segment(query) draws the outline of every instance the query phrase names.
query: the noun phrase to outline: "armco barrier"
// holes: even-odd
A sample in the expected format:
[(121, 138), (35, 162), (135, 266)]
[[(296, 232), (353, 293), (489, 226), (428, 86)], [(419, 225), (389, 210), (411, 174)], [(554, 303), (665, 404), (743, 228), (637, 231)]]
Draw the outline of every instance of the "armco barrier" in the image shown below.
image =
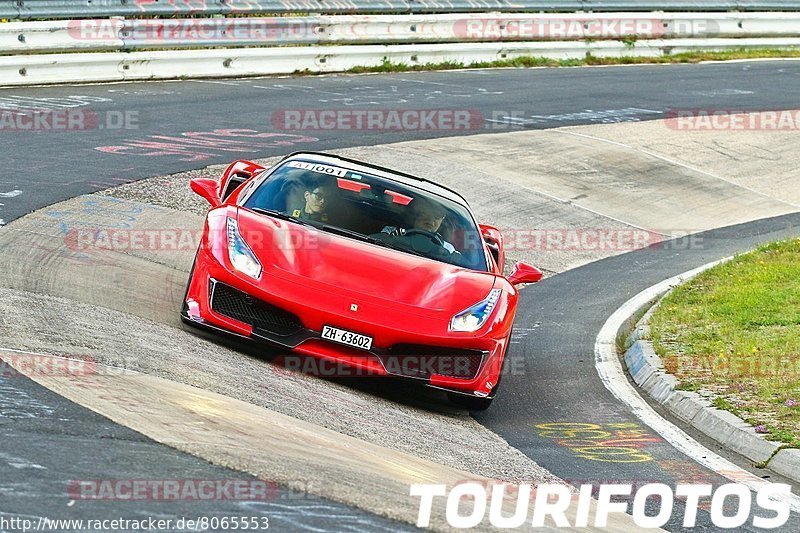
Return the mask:
[[(262, 17), (94, 18), (0, 23), (0, 86), (101, 81), (163, 79), (186, 77), (225, 77), (312, 72), (339, 72), (358, 66), (378, 66), (385, 60), (413, 65), (448, 61), (467, 64), (524, 56), (537, 56), (560, 59), (582, 58), (588, 54), (600, 57), (627, 56), (650, 57), (682, 52), (750, 48), (797, 48), (800, 43), (800, 12), (697, 13), (631, 12), (606, 13), (463, 13), (368, 15), (301, 15), (281, 17)], [(222, 4), (229, 10), (245, 6), (234, 0), (127, 0), (90, 0), (90, 12), (117, 7), (163, 9), (167, 6), (196, 6), (198, 15), (207, 15)], [(80, 3), (75, 0), (43, 1), (35, 5), (73, 7)], [(366, 9), (364, 3), (336, 3), (337, 9)], [(458, 0), (472, 9), (488, 3)], [(529, 8), (532, 4), (500, 4), (517, 9)], [(32, 3), (18, 0), (14, 5), (21, 10)], [(437, 5), (446, 9), (455, 4), (446, 1)], [(433, 2), (415, 2), (418, 6), (433, 6)], [(262, 2), (247, 2), (250, 10)], [(305, 2), (291, 4), (298, 11)], [(286, 0), (274, 5), (290, 6)]]
[(728, 50), (742, 47), (757, 48), (800, 47), (800, 38), (774, 39), (679, 39), (638, 41), (633, 48), (620, 41), (558, 41), (503, 43), (459, 43), (437, 44), (276, 47), (198, 50), (64, 54), (18, 55), (0, 57), (0, 84), (13, 86), (57, 83), (190, 78), (251, 76), (290, 73), (307, 70), (314, 72), (339, 72), (358, 66), (378, 66), (385, 59), (412, 65), (456, 60), (467, 64), (479, 61), (491, 61), (531, 55), (561, 59), (582, 57), (589, 53), (596, 56), (616, 57), (627, 56), (656, 57), (666, 54), (702, 50)]
[(158, 19), (96, 19), (0, 23), (0, 54), (72, 51), (116, 51), (223, 46), (268, 46), (314, 44), (394, 44), (455, 42), (604, 40), (609, 39), (785, 37), (800, 36), (800, 13), (630, 13), (511, 14), (490, 14), (348, 15), (292, 17), (202, 18)]
[(659, 2), (630, 0), (446, 0), (197, 0), (0, 0), (0, 18), (17, 19), (46, 19), (119, 16), (151, 16), (201, 14), (210, 15), (281, 13), (409, 13), (510, 11), (521, 12), (555, 12), (678, 11), (794, 11), (800, 9), (797, 0), (664, 0)]

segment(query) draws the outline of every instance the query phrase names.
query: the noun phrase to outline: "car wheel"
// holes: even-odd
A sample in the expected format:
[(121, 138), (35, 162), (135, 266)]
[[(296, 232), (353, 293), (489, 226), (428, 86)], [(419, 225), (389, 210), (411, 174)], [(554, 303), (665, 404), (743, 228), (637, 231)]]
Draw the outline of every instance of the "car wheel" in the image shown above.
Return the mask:
[(489, 397), (481, 397), (471, 396), (453, 393), (449, 393), (448, 396), (450, 403), (457, 407), (470, 411), (482, 411), (488, 409), (492, 402), (493, 398)]

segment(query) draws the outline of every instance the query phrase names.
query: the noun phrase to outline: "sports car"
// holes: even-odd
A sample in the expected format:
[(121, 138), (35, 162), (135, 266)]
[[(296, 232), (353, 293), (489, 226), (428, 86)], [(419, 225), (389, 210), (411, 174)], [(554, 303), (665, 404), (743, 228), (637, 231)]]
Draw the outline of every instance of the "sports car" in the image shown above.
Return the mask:
[(191, 189), (211, 203), (180, 313), (185, 323), (263, 342), (282, 349), (291, 356), (331, 362), (372, 375), (411, 379), (446, 391), (454, 405), (471, 410), (487, 409), (498, 390), (518, 302), (518, 284), (540, 281), (543, 273), (532, 266), (517, 262), (509, 276), (504, 276), (503, 236), (496, 227), (477, 223), (465, 199), (457, 192), (423, 178), (340, 156), (311, 152), (290, 153), (270, 169), (248, 161), (234, 161), (218, 180), (203, 177), (191, 180)]

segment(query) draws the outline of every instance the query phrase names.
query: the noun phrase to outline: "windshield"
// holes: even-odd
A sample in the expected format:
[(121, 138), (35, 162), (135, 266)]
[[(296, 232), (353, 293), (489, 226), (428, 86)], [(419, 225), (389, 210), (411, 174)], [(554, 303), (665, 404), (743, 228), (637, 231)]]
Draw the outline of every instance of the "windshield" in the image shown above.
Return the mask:
[(261, 183), (245, 202), (244, 207), (256, 211), (277, 213), (288, 216), (326, 231), (474, 270), (487, 270), (487, 263), (480, 233), (467, 209), (445, 198), (382, 178), (354, 171), (344, 167), (299, 160), (292, 160), (283, 164)]

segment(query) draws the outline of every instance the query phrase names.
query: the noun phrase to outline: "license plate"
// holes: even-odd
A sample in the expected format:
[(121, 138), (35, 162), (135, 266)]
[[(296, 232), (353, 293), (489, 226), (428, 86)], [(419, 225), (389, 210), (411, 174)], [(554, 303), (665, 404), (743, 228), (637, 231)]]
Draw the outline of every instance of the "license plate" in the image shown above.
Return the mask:
[(324, 326), (322, 332), (322, 338), (328, 340), (364, 350), (370, 350), (374, 338), (368, 336), (329, 326)]

